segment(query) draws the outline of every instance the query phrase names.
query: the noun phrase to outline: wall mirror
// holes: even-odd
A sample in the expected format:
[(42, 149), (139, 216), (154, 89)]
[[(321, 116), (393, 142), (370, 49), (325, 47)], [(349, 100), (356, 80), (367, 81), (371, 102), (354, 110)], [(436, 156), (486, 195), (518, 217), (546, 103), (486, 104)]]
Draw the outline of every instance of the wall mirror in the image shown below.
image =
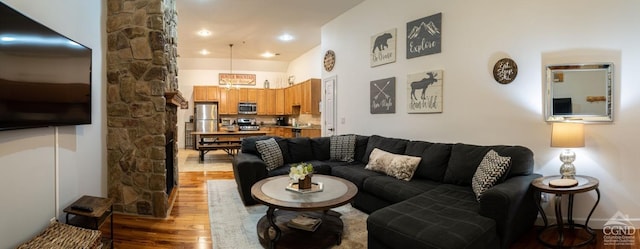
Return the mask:
[(546, 67), (547, 85), (546, 108), (546, 120), (558, 122), (565, 121), (604, 122), (609, 122), (613, 121), (612, 111), (613, 95), (613, 64), (609, 63), (599, 63), (595, 64), (576, 64), (550, 65)]

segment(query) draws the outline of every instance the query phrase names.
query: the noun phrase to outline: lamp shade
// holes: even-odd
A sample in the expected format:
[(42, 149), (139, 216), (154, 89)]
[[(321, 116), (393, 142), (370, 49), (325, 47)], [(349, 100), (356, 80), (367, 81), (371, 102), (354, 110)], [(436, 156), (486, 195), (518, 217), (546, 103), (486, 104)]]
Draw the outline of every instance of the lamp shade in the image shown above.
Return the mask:
[(553, 123), (552, 128), (551, 147), (576, 148), (585, 146), (584, 131), (584, 124), (580, 123)]

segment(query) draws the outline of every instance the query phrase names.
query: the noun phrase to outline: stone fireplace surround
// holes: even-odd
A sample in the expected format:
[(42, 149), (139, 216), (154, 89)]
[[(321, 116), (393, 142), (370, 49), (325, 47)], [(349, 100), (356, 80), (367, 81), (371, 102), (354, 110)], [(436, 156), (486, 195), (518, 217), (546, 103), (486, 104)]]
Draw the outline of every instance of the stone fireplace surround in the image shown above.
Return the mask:
[[(107, 13), (107, 121), (108, 196), (114, 199), (114, 211), (129, 214), (164, 218), (171, 208), (170, 195), (167, 190), (178, 184), (177, 145), (177, 108), (186, 108), (187, 103), (178, 91), (176, 39), (177, 14), (174, 0), (107, 0)], [(172, 166), (165, 164), (174, 161), (173, 170), (166, 170)], [(175, 146), (166, 146), (169, 140)], [(165, 160), (171, 156), (174, 160)], [(172, 151), (165, 151), (172, 147)]]

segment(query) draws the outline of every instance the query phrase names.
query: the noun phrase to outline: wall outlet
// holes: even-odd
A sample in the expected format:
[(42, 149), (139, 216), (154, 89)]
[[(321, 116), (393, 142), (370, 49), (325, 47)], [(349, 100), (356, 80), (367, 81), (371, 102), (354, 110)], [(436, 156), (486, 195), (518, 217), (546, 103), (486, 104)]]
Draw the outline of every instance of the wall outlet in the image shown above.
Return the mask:
[(342, 123), (340, 124), (345, 124), (346, 122), (346, 118), (344, 117), (342, 117), (340, 121)]

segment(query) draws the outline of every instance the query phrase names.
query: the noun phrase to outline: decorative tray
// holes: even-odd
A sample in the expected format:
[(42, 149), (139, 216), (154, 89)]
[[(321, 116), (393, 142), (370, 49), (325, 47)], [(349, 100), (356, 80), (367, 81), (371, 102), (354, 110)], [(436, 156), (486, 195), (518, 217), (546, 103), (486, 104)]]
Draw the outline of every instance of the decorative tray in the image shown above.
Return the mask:
[(319, 192), (323, 191), (323, 183), (321, 182), (312, 182), (311, 187), (310, 189), (299, 189), (299, 186), (297, 182), (292, 182), (294, 183), (289, 183), (289, 184), (286, 188), (287, 190), (299, 193), (312, 193)]

